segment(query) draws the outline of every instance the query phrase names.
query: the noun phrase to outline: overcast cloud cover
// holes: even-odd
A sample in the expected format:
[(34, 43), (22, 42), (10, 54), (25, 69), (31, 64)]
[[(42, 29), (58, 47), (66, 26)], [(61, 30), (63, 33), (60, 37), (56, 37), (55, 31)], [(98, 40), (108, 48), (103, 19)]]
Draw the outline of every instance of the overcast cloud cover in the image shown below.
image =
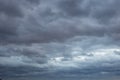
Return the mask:
[(120, 78), (120, 20), (120, 0), (0, 0), (0, 77), (7, 80), (44, 80), (100, 80), (119, 80)]

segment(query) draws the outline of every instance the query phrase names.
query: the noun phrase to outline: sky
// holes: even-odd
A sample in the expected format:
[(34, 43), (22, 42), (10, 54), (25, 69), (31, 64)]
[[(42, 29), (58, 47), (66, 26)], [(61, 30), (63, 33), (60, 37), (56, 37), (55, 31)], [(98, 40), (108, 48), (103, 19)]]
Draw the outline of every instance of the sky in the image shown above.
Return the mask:
[(120, 78), (120, 20), (120, 0), (0, 0), (0, 78), (3, 78), (5, 80), (119, 80)]

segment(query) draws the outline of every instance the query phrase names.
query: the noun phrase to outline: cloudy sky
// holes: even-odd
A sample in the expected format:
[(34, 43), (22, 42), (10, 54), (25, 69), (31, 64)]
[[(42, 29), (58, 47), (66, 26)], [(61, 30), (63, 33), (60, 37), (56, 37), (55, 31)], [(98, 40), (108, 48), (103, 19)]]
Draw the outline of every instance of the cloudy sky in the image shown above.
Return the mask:
[(6, 80), (97, 80), (116, 80), (120, 79), (120, 0), (0, 0), (0, 77)]

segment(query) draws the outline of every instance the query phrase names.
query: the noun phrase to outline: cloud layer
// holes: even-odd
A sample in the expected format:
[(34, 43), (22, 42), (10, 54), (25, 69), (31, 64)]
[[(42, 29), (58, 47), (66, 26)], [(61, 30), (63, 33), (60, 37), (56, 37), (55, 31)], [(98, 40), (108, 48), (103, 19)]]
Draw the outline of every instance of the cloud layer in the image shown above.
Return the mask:
[(2, 36), (0, 39), (2, 44), (3, 43), (38, 43), (60, 41), (64, 41), (70, 38), (77, 36), (102, 36), (102, 37), (106, 35), (115, 39), (119, 39), (119, 7), (118, 9), (120, 1), (113, 0), (109, 1), (107, 0), (103, 2), (104, 1), (99, 1), (91, 0), (93, 1), (87, 0), (80, 0), (82, 1), (76, 0), (77, 1), (69, 0), (60, 0), (62, 1), (57, 0), (53, 0), (50, 2), (46, 0), (45, 1), (41, 0), (37, 0), (33, 1), (29, 0), (21, 1), (17, 1), (13, 0), (10, 2), (6, 0), (2, 0), (0, 3), (1, 4), (0, 15), (1, 19), (0, 20), (0, 35)]
[(96, 1), (98, 0), (50, 0), (52, 1), (46, 0), (10, 0), (12, 1), (6, 0), (1, 0), (0, 3), (0, 69), (0, 77), (20, 77), (35, 76), (45, 78), (41, 76), (57, 78), (59, 77), (70, 78), (72, 75), (72, 78), (83, 78), (83, 80), (87, 80), (84, 78), (92, 76), (93, 80), (100, 75), (104, 78), (110, 76), (110, 75), (114, 77), (120, 75), (120, 63), (119, 65), (120, 57), (120, 34), (119, 21), (120, 11), (119, 7), (120, 1), (116, 0)]

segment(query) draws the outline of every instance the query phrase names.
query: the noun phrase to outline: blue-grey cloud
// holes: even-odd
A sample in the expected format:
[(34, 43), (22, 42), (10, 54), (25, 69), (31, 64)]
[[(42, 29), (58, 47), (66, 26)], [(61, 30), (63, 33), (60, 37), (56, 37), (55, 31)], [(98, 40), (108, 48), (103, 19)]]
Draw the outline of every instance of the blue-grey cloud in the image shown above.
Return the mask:
[[(5, 0), (7, 1), (1, 1), (1, 5), (2, 3), (4, 8), (1, 9), (1, 25), (0, 31), (1, 29), (1, 35), (5, 35), (5, 38), (1, 38), (2, 42), (4, 40), (5, 43), (38, 43), (60, 41), (64, 41), (70, 38), (77, 36), (102, 36), (107, 35), (112, 38), (115, 39), (119, 40), (119, 23), (116, 22), (119, 22), (119, 10), (118, 5), (119, 7), (119, 1), (112, 1), (114, 0), (108, 1), (109, 0), (102, 2), (104, 1), (98, 1), (100, 2), (93, 0), (91, 1), (87, 0), (83, 1), (83, 0), (80, 1), (76, 0), (77, 1), (69, 0), (60, 0), (62, 1), (57, 0), (55, 1), (53, 0), (50, 2), (46, 0), (47, 1), (39, 0), (33, 1), (32, 3), (38, 3), (33, 5), (32, 6), (31, 2), (30, 0), (22, 1), (14, 1), (14, 0), (8, 4), (9, 1)], [(3, 23), (2, 21), (7, 22), (7, 24)], [(11, 6), (11, 10), (7, 7)], [(4, 26), (8, 28), (6, 28), (4, 30)], [(9, 30), (6, 29), (11, 29)], [(11, 38), (12, 36), (12, 40)]]
[(26, 77), (26, 78), (31, 76), (31, 79), (35, 77), (38, 78), (48, 79), (51, 77), (58, 80), (58, 78), (63, 77), (63, 80), (71, 78), (77, 80), (80, 78), (84, 80), (90, 80), (87, 78), (91, 78), (94, 80), (100, 76), (102, 80), (108, 80), (110, 75), (112, 77), (111, 80), (117, 79), (120, 74), (120, 68), (119, 70), (120, 64), (119, 65), (120, 57), (120, 45), (119, 41), (120, 41), (119, 14), (120, 13), (119, 6), (120, 1), (116, 0), (97, 1), (95, 0), (50, 0), (52, 1), (46, 0), (17, 0), (1, 0), (0, 3), (0, 77), (9, 78), (21, 79), (22, 77)]

